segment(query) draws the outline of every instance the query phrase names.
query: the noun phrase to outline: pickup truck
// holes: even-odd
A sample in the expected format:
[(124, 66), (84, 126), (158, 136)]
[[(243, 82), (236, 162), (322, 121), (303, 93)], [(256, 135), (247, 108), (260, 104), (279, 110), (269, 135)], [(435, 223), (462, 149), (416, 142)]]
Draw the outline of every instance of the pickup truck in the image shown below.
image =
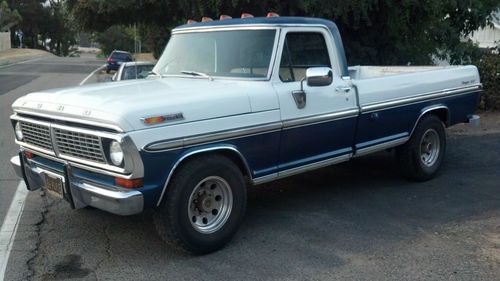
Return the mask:
[(31, 93), (14, 101), (11, 119), (20, 151), (11, 161), (18, 175), (23, 178), (29, 190), (41, 189), (66, 200), (75, 209), (90, 206), (119, 215), (134, 215), (148, 208), (155, 209), (154, 221), (159, 234), (166, 242), (193, 253), (202, 254), (220, 249), (233, 237), (243, 219), (246, 207), (246, 188), (345, 161), (374, 152), (393, 149), (403, 175), (417, 181), (429, 180), (435, 176), (444, 160), (446, 145), (445, 128), (455, 124), (480, 121), (474, 114), (482, 87), (476, 66), (426, 67), (388, 67), (360, 66), (348, 67), (339, 31), (331, 20), (300, 17), (256, 17), (191, 23), (175, 28), (163, 53), (148, 79), (99, 84)]

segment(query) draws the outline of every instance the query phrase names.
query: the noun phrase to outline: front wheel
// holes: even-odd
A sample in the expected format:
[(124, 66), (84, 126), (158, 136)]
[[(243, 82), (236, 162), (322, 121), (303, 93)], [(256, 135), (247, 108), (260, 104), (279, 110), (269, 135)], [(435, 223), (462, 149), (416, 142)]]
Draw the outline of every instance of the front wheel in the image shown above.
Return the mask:
[(229, 242), (236, 232), (243, 218), (246, 207), (246, 186), (241, 171), (230, 159), (219, 155), (206, 155), (191, 160), (179, 167), (179, 171), (174, 176), (168, 187), (163, 201), (155, 217), (155, 224), (159, 234), (167, 243), (183, 250), (197, 254), (204, 254), (217, 250)]
[(396, 154), (402, 174), (408, 178), (418, 181), (423, 181), (431, 179), (436, 175), (444, 158), (446, 147), (446, 135), (444, 126), (441, 120), (436, 115), (428, 115), (423, 117), (416, 127), (413, 135), (407, 143), (399, 147)]

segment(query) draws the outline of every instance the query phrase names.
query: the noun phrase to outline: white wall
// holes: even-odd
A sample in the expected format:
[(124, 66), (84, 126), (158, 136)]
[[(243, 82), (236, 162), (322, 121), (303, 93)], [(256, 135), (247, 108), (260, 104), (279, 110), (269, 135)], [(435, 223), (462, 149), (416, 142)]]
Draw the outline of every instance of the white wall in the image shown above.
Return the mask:
[(6, 50), (11, 48), (10, 36), (10, 32), (0, 32), (0, 51)]
[(496, 43), (500, 42), (500, 25), (494, 24), (494, 26), (492, 27), (486, 27), (486, 28), (475, 31), (470, 37), (470, 39), (474, 42), (478, 43), (480, 48), (491, 48), (496, 46)]

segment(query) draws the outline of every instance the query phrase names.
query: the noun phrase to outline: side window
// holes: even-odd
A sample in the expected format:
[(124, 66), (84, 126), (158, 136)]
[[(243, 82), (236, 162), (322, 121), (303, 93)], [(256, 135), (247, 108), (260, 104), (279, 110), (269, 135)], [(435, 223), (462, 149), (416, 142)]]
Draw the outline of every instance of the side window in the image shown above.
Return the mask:
[(324, 36), (321, 33), (305, 32), (299, 33), (289, 33), (286, 35), (285, 42), (283, 49), (279, 72), (280, 78), (283, 82), (287, 82), (300, 81), (305, 77), (306, 69), (310, 67), (331, 67), (331, 64)]

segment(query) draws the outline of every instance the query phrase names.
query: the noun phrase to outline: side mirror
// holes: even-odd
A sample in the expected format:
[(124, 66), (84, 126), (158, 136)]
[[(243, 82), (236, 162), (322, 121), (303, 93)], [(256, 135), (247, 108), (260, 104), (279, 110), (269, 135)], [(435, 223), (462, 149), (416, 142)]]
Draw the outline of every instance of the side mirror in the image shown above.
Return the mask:
[(305, 80), (306, 80), (308, 86), (312, 87), (316, 87), (327, 86), (331, 84), (333, 80), (333, 73), (330, 67), (313, 67), (312, 68), (308, 68), (306, 71), (306, 76)]

